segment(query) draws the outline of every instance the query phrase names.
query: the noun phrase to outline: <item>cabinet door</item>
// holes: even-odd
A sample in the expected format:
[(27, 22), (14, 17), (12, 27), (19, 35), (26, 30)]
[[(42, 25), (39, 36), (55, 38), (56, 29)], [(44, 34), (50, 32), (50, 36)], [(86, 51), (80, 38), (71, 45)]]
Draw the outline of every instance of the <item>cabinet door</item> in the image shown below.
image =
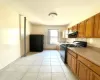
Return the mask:
[(72, 33), (74, 30), (74, 26), (72, 26)]
[(92, 71), (90, 73), (90, 80), (100, 80), (100, 76), (95, 73)]
[(72, 56), (71, 59), (71, 65), (72, 63), (71, 67), (73, 72), (76, 73), (76, 58)]
[(74, 31), (77, 31), (78, 29), (78, 25), (75, 25), (74, 27)]
[(78, 64), (77, 67), (78, 65), (77, 70), (79, 72), (77, 72), (79, 79), (80, 80), (89, 80), (89, 70), (84, 64), (79, 61), (78, 60)]
[(88, 38), (92, 38), (93, 37), (93, 33), (94, 21), (94, 17), (92, 17), (87, 20), (86, 21), (86, 37)]
[(78, 30), (78, 26), (76, 25), (75, 24), (72, 28), (73, 33), (74, 32)]
[(100, 39), (100, 13), (98, 14), (99, 16), (99, 23), (98, 32), (98, 36)]
[(79, 24), (78, 25), (78, 37), (81, 38), (83, 37), (84, 38), (86, 34), (85, 33), (85, 29), (86, 31), (85, 27), (86, 29), (85, 22), (84, 21)]
[(71, 56), (68, 52), (67, 60), (68, 58), (67, 62), (68, 60), (68, 64), (71, 68)]
[(95, 15), (95, 19), (94, 30), (94, 37), (96, 38), (100, 37), (98, 34), (99, 32), (98, 33), (99, 29), (99, 24), (100, 20), (99, 22), (100, 18), (100, 14), (96, 14), (98, 15)]

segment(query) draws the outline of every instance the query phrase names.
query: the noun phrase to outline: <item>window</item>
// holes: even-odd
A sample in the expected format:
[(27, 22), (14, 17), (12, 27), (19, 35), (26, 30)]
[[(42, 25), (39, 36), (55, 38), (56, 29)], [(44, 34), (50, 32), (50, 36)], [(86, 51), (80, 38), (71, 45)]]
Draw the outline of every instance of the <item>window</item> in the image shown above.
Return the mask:
[(48, 40), (49, 38), (49, 44), (56, 44), (58, 41), (58, 30), (54, 29), (54, 30), (49, 29), (48, 32), (49, 36)]

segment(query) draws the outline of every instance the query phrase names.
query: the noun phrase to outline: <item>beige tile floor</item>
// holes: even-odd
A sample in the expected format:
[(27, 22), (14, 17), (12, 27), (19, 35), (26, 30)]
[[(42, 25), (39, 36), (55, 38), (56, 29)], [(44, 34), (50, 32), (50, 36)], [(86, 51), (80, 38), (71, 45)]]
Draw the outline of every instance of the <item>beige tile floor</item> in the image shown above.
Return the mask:
[(10, 64), (6, 67), (0, 71), (0, 80), (78, 80), (76, 76), (71, 72), (67, 65), (64, 64), (61, 59), (59, 53), (55, 50), (44, 50), (43, 52), (33, 53), (32, 52), (30, 53), (25, 57), (23, 57), (17, 60)]

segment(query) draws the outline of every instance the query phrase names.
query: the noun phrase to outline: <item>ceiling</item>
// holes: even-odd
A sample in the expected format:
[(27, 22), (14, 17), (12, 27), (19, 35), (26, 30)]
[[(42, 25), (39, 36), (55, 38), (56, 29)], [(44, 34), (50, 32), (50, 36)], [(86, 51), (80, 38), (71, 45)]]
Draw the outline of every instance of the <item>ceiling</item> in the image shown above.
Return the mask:
[[(85, 19), (85, 18), (94, 14), (100, 11), (100, 0), (3, 0), (1, 1), (5, 2), (12, 7), (21, 14), (27, 17), (32, 23), (37, 24), (52, 25), (63, 25), (70, 24), (77, 20), (77, 21), (80, 20)], [(52, 12), (52, 11), (57, 13), (58, 15), (59, 16), (51, 17), (47, 15), (51, 12)]]

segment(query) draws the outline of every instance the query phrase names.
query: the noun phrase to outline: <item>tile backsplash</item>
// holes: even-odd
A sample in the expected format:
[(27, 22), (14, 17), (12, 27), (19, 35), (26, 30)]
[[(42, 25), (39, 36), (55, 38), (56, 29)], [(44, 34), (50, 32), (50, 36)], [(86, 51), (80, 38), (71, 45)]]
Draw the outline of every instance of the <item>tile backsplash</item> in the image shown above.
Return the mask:
[(88, 45), (91, 46), (100, 48), (100, 38), (89, 38), (88, 40), (87, 38)]
[(79, 41), (87, 41), (87, 39), (85, 38), (69, 38), (68, 37), (67, 42)]
[(88, 46), (92, 46), (95, 47), (100, 48), (100, 38), (69, 38), (65, 41), (69, 42), (78, 41), (87, 41), (88, 45)]

